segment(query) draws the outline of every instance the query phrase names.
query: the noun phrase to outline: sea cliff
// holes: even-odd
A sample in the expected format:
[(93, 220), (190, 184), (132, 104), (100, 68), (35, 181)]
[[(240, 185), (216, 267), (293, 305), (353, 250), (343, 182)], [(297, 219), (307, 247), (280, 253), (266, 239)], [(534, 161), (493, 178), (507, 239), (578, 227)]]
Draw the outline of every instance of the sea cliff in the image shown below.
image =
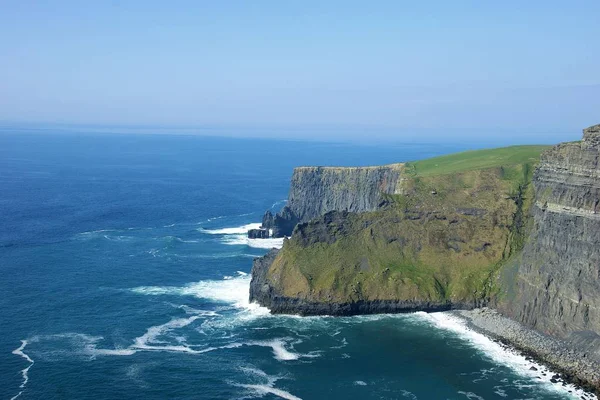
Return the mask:
[(403, 170), (403, 164), (392, 164), (383, 166), (367, 167), (299, 167), (293, 170), (287, 204), (281, 211), (274, 215), (270, 211), (266, 212), (262, 222), (263, 229), (270, 230), (273, 237), (290, 236), (294, 227), (299, 223), (307, 222), (330, 211), (339, 211), (362, 212), (375, 210), (380, 204), (384, 195), (396, 193)]
[(565, 339), (600, 355), (600, 216), (599, 212), (600, 192), (600, 124), (584, 130), (583, 141), (561, 144), (544, 153), (534, 174), (535, 200), (531, 208), (533, 224), (522, 252), (503, 272), (501, 284), (502, 291), (497, 306), (503, 313), (526, 325), (548, 334)]
[[(463, 153), (427, 160), (361, 170), (305, 168), (295, 170), (288, 206), (278, 215), (294, 226), (291, 238), (285, 241), (283, 248), (255, 261), (250, 292), (251, 299), (279, 313), (348, 315), (369, 313), (469, 309), (485, 306), (491, 307), (520, 324), (564, 345), (564, 357), (543, 348), (537, 352), (535, 343), (516, 339), (504, 330), (487, 330), (557, 366), (557, 360), (566, 360), (561, 367), (567, 376), (598, 390), (600, 383), (593, 367), (600, 364), (600, 124), (584, 130), (583, 140), (550, 147), (526, 146)], [(586, 363), (567, 361), (584, 358)]]
[[(521, 249), (532, 195), (531, 176), (543, 147), (522, 146), (517, 148), (478, 151), (402, 165), (402, 176), (393, 193), (372, 194), (380, 200), (373, 210), (361, 212), (331, 211), (305, 222), (297, 224), (290, 239), (286, 240), (282, 249), (258, 261), (254, 269), (251, 297), (275, 312), (292, 312), (304, 314), (355, 314), (425, 310), (434, 311), (456, 308), (473, 308), (487, 304), (497, 291), (494, 279), (499, 267)], [(376, 186), (369, 191), (361, 191), (371, 193), (380, 189)]]

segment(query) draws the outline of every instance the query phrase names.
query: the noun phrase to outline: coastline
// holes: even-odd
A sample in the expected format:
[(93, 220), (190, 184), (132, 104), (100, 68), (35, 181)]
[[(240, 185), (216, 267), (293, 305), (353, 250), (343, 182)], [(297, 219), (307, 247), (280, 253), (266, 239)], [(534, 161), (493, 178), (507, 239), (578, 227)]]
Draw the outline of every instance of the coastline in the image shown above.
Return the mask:
[(431, 316), (444, 315), (457, 319), (469, 330), (482, 335), (499, 344), (507, 350), (515, 351), (538, 367), (533, 366), (531, 372), (540, 379), (547, 380), (552, 384), (565, 386), (569, 385), (578, 390), (573, 394), (584, 400), (600, 399), (600, 356), (580, 349), (566, 341), (543, 334), (503, 315), (497, 311), (480, 304), (440, 304), (424, 302), (384, 301), (363, 301), (352, 303), (314, 303), (301, 299), (282, 296), (271, 286), (266, 278), (268, 269), (277, 255), (279, 249), (272, 249), (269, 253), (254, 260), (250, 290), (250, 300), (268, 308), (272, 314), (294, 314), (303, 316), (320, 315), (342, 316), (423, 312)]
[[(535, 360), (551, 368), (557, 374), (552, 377), (554, 383), (561, 384), (571, 383), (600, 397), (600, 357), (578, 350), (566, 342), (543, 334), (527, 327), (489, 308), (478, 308), (471, 310), (453, 310), (448, 313), (463, 321), (469, 329), (489, 337), (517, 350), (527, 357)], [(594, 396), (582, 396), (583, 399), (590, 399)]]

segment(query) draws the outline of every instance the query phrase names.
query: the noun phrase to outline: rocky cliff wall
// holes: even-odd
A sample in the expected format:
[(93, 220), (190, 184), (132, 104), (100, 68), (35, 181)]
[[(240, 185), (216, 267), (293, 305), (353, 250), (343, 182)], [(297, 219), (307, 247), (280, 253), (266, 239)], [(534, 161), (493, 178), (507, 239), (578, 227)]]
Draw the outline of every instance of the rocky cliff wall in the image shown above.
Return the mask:
[(600, 356), (600, 165), (600, 124), (584, 130), (583, 141), (557, 145), (542, 155), (540, 163), (534, 174), (535, 202), (532, 208), (533, 226), (522, 253), (510, 267), (506, 268), (502, 277), (504, 292), (500, 298), (499, 309), (505, 314), (538, 330), (570, 341)]
[(382, 203), (382, 194), (392, 194), (396, 192), (403, 168), (403, 164), (391, 164), (391, 165), (372, 167), (299, 167), (294, 170), (287, 205), (276, 216), (267, 211), (263, 220), (263, 228), (272, 230), (272, 234), (277, 237), (289, 236), (297, 223), (307, 222), (330, 211), (340, 211), (361, 212), (374, 210)]
[(493, 292), (491, 279), (500, 264), (521, 248), (522, 214), (528, 203), (522, 196), (530, 192), (532, 162), (527, 159), (524, 164), (506, 165), (457, 173), (423, 177), (407, 175), (398, 189), (400, 193), (386, 196), (385, 204), (374, 211), (361, 212), (333, 211), (296, 226), (292, 236), (277, 254), (256, 261), (253, 269), (250, 297), (277, 313), (322, 314), (342, 315), (372, 313), (385, 313), (422, 310), (435, 311), (457, 308), (472, 308), (486, 304)]

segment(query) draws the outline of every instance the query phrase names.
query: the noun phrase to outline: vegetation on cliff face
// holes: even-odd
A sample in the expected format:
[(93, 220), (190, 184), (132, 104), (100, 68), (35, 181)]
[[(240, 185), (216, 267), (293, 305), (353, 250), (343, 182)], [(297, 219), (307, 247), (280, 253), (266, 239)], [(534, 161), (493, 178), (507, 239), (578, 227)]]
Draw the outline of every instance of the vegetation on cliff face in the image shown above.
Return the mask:
[(398, 194), (385, 195), (385, 205), (377, 211), (359, 213), (333, 212), (304, 224), (299, 224), (267, 272), (268, 280), (276, 292), (285, 297), (317, 302), (346, 302), (388, 300), (477, 305), (485, 301), (495, 290), (492, 277), (501, 265), (522, 247), (532, 198), (531, 177), (533, 168), (545, 146), (518, 146), (501, 149), (473, 151), (406, 164)]

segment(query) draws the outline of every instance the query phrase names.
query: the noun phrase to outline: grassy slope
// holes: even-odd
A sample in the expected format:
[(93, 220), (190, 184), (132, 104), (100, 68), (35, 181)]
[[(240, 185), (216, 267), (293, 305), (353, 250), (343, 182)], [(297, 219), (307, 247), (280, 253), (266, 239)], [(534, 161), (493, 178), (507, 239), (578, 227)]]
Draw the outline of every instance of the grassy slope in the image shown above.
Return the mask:
[(551, 146), (537, 145), (525, 145), (500, 148), (469, 151), (442, 156), (414, 162), (408, 164), (412, 169), (412, 173), (418, 176), (433, 176), (495, 167), (528, 163), (537, 161), (541, 152), (549, 148)]
[[(444, 301), (470, 301), (485, 298), (492, 290), (490, 277), (522, 244), (522, 227), (527, 224), (526, 215), (519, 210), (526, 209), (531, 201), (531, 174), (544, 146), (518, 146), (507, 148), (467, 152), (406, 164), (408, 179), (403, 182), (402, 194), (389, 196), (389, 206), (381, 211), (350, 215), (344, 221), (327, 225), (318, 219), (301, 228), (303, 235), (297, 234), (287, 242), (269, 271), (270, 279), (286, 296), (308, 298), (314, 301), (342, 301), (387, 299)], [(307, 240), (324, 230), (331, 243)]]

